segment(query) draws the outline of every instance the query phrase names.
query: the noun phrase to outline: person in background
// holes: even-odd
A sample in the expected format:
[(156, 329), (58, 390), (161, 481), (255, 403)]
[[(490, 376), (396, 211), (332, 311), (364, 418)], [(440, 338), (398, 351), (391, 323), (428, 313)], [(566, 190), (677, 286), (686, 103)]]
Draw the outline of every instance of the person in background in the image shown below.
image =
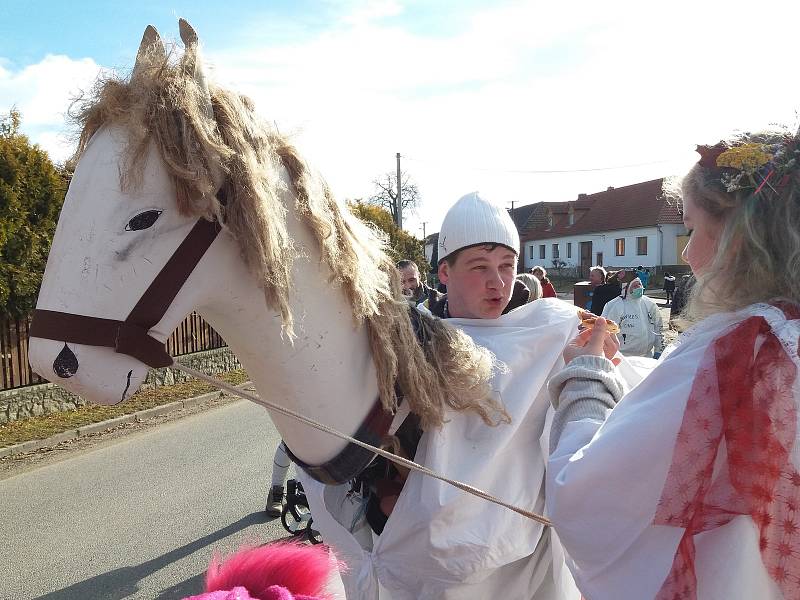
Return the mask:
[(686, 274), (688, 275), (683, 275), (677, 283), (670, 309), (670, 323), (673, 324), (680, 316), (685, 307), (695, 280), (693, 274)]
[(401, 276), (401, 282), (403, 294), (415, 305), (425, 301), (430, 296), (431, 290), (424, 281), (422, 281), (418, 267), (415, 262), (405, 259), (399, 261), (396, 266)]
[(538, 278), (529, 273), (521, 273), (516, 276), (517, 280), (522, 282), (529, 290), (529, 295), (528, 302), (536, 300), (542, 297), (543, 293), (542, 286)]
[(285, 485), (291, 461), (286, 450), (285, 443), (281, 441), (275, 451), (273, 460), (272, 483), (269, 495), (267, 501), (265, 511), (270, 517), (280, 517), (285, 499)]
[(540, 266), (531, 267), (530, 273), (539, 279), (542, 287), (543, 293), (542, 297), (547, 298), (553, 297), (554, 299), (557, 295), (555, 288), (547, 277), (546, 270)]
[(622, 287), (631, 280), (632, 277), (630, 272), (623, 267), (616, 272), (616, 279), (620, 286)]
[(592, 308), (591, 310), (594, 314), (601, 315), (608, 302), (620, 296), (622, 289), (618, 275), (621, 272), (609, 272), (606, 278), (608, 282), (599, 286), (592, 291)]
[(663, 325), (658, 306), (651, 298), (645, 296), (642, 282), (636, 277), (626, 286), (621, 296), (609, 302), (603, 309), (602, 316), (619, 324), (620, 330), (620, 352), (627, 356), (642, 356), (659, 358), (663, 350)]
[(607, 275), (605, 269), (601, 266), (596, 266), (591, 268), (589, 278), (591, 289), (588, 293), (589, 299), (585, 307), (588, 311), (593, 312), (593, 302), (595, 290), (606, 283)]
[(639, 265), (635, 272), (636, 277), (638, 277), (642, 283), (644, 289), (646, 290), (648, 286), (649, 282), (650, 274), (648, 270), (641, 265)]
[(664, 277), (663, 290), (665, 291), (666, 299), (666, 306), (671, 306), (672, 299), (674, 296), (676, 284), (676, 278), (669, 272), (665, 272)]

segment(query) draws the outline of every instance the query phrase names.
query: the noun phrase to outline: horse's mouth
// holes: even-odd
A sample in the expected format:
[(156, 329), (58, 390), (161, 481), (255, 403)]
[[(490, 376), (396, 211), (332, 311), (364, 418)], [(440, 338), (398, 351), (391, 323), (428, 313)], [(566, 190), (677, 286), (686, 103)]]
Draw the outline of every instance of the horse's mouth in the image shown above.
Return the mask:
[(127, 383), (122, 395), (120, 402), (124, 401), (126, 397), (128, 391), (130, 387), (131, 382), (131, 378), (133, 374), (133, 370), (130, 370), (127, 375)]

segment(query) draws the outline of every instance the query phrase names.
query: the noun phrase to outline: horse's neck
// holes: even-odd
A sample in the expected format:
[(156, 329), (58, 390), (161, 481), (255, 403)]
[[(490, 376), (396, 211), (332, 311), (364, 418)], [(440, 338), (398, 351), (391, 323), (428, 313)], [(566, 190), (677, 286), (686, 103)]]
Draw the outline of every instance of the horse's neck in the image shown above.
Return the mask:
[[(262, 397), (349, 434), (356, 431), (377, 398), (378, 392), (375, 368), (371, 356), (365, 327), (355, 330), (351, 309), (340, 290), (328, 283), (330, 272), (319, 261), (318, 245), (290, 211), (288, 225), (295, 244), (304, 250), (304, 255), (295, 260), (290, 301), (295, 321), (296, 338), (293, 345), (281, 337), (281, 320), (275, 311), (266, 307), (262, 291), (242, 264), (235, 242), (229, 235), (221, 235), (203, 262), (202, 271), (212, 301), (197, 308), (223, 337), (242, 363)], [(339, 453), (346, 443), (288, 417), (272, 414), (273, 421), (292, 452), (308, 464), (322, 464)]]

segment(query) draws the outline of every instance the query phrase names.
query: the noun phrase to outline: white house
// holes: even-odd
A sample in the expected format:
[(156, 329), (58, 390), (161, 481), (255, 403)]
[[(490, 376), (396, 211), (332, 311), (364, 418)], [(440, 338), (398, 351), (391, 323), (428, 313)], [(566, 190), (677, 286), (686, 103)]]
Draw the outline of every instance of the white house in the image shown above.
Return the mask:
[(595, 264), (612, 268), (644, 266), (651, 268), (686, 267), (680, 255), (688, 237), (677, 205), (662, 196), (662, 180), (658, 179), (589, 195), (581, 194), (577, 200), (568, 202), (542, 202), (516, 208), (512, 215), (521, 236), (521, 268), (528, 269), (537, 265), (552, 269), (555, 261), (563, 262), (565, 266), (575, 268), (582, 277), (588, 277), (589, 268)]

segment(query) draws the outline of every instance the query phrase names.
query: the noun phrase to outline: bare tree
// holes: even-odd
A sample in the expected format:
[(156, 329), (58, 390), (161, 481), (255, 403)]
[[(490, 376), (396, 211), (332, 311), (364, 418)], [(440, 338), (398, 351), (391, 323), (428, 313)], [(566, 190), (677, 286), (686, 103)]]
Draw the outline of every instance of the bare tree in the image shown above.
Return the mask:
[[(378, 206), (388, 211), (392, 216), (394, 222), (397, 223), (397, 210), (396, 206), (397, 192), (397, 177), (395, 173), (389, 172), (374, 180), (375, 192), (368, 200), (370, 204)], [(416, 207), (420, 200), (420, 195), (416, 184), (412, 182), (407, 173), (401, 172), (401, 208), (404, 213), (406, 209)]]

